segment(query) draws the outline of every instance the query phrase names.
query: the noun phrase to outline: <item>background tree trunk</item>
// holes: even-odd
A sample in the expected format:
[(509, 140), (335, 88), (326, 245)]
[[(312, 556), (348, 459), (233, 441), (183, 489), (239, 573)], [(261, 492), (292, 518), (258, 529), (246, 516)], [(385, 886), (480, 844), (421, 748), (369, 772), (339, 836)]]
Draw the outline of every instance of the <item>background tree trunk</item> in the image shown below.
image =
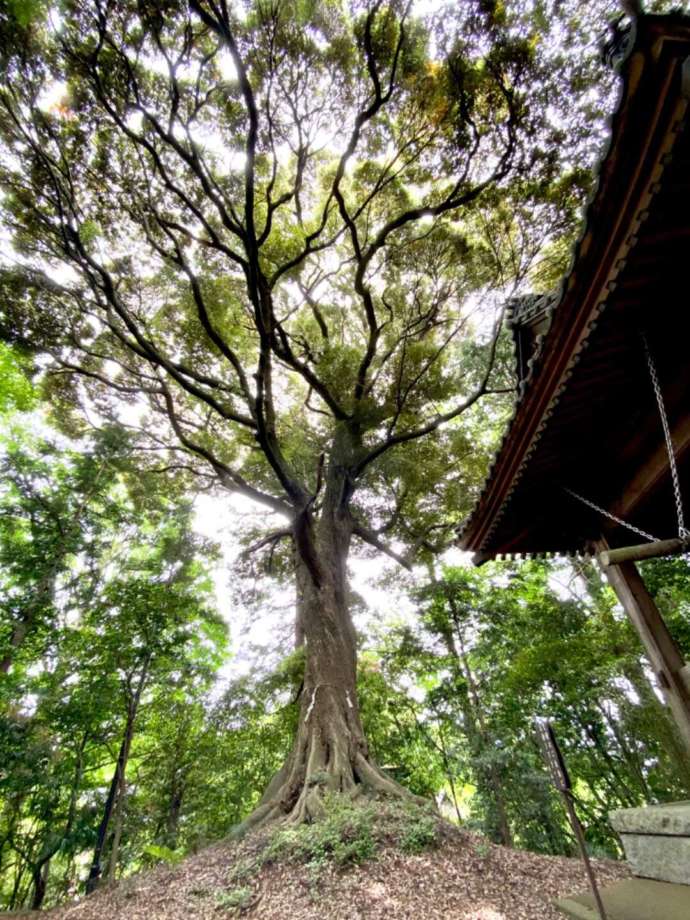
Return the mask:
[[(63, 841), (68, 838), (73, 826), (76, 814), (77, 802), (82, 780), (84, 763), (84, 753), (89, 736), (89, 732), (84, 732), (76, 753), (75, 770), (65, 826), (61, 836), (50, 832), (48, 842), (43, 848), (40, 858), (32, 868), (32, 881), (34, 887), (31, 908), (36, 911), (41, 908), (46, 894), (51, 860), (58, 851)], [(52, 822), (47, 822), (49, 828)]]
[(495, 813), (496, 831), (498, 842), (507, 847), (513, 847), (513, 842), (501, 776), (494, 762), (482, 763), (482, 759), (488, 754), (490, 759), (493, 755), (495, 743), (485, 719), (478, 688), (469, 661), (465, 645), (461, 620), (452, 598), (449, 595), (448, 599), (455, 635), (451, 629), (444, 631), (444, 640), (449, 653), (454, 661), (457, 671), (464, 679), (467, 689), (463, 705), (463, 712), (468, 732), (468, 739), (474, 759), (478, 787), (482, 789), (487, 799), (492, 802)]
[(40, 909), (43, 903), (46, 893), (49, 874), (51, 857), (50, 857), (36, 867), (32, 873), (32, 879), (34, 890), (31, 907), (32, 911)]
[(124, 769), (120, 777), (119, 787), (114, 810), (114, 828), (108, 864), (107, 879), (108, 883), (115, 882), (124, 815), (124, 809), (126, 790)]
[(106, 842), (108, 830), (119, 787), (120, 771), (126, 768), (129, 746), (127, 739), (130, 733), (129, 719), (125, 729), (125, 736), (122, 740), (114, 773), (111, 780), (101, 820), (98, 828), (92, 863), (86, 883), (86, 893), (88, 894), (94, 891), (99, 883), (102, 871), (102, 860)]
[[(86, 894), (93, 892), (98, 885), (102, 874), (102, 861), (110, 822), (116, 805), (124, 794), (125, 786), (125, 774), (140, 700), (147, 679), (150, 660), (150, 653), (143, 663), (136, 688), (128, 699), (125, 729), (119, 752), (115, 770), (110, 784), (102, 818), (99, 825), (93, 859), (86, 885)], [(115, 841), (115, 850), (119, 841), (119, 836)], [(131, 691), (131, 685), (128, 681), (128, 686)], [(113, 870), (111, 859), (111, 872)]]

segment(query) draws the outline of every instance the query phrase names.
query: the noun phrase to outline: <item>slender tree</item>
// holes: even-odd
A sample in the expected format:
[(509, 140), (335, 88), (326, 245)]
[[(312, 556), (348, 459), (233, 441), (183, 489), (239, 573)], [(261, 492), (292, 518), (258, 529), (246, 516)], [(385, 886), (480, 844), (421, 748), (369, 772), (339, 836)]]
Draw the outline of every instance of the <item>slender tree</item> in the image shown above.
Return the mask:
[[(167, 719), (172, 695), (179, 713), (202, 720), (198, 707), (225, 655), (226, 627), (213, 611), (211, 580), (205, 568), (215, 548), (192, 532), (190, 503), (177, 504), (173, 481), (166, 496), (149, 489), (127, 466), (126, 436), (110, 429), (76, 443), (37, 438), (32, 429), (38, 418), (23, 426), (17, 417), (1, 442), (3, 483), (0, 493), (0, 636), (12, 639), (17, 622), (28, 624), (23, 643), (14, 645), (10, 670), (0, 678), (0, 905), (11, 909), (55, 902), (58, 891), (77, 891), (80, 859), (93, 852), (90, 888), (106, 871), (111, 877), (119, 873), (130, 834), (130, 798), (133, 769), (141, 757), (141, 735), (146, 734), (147, 757), (164, 746), (155, 725), (147, 725), (150, 708), (160, 711), (167, 699)], [(35, 604), (36, 584), (42, 584), (47, 569), (54, 587), (40, 605)], [(30, 619), (19, 617), (27, 609), (33, 613)]]
[[(279, 518), (256, 547), (292, 541), (299, 633), (306, 646), (306, 665), (295, 745), (250, 822), (285, 814), (298, 821), (319, 813), (321, 790), (403, 792), (371, 759), (360, 720), (355, 681), (355, 634), (348, 607), (347, 558), (355, 538), (409, 566), (414, 554), (442, 545), (470, 501), (461, 460), (472, 452), (461, 417), (489, 393), (505, 388), (496, 369), (501, 318), (487, 289), (523, 280), (541, 247), (569, 229), (582, 173), (573, 164), (577, 151), (586, 159), (596, 134), (581, 116), (594, 58), (568, 54), (565, 44), (583, 24), (555, 3), (551, 22), (542, 7), (477, 0), (445, 8), (437, 19), (420, 21), (408, 0), (339, 3), (286, 0), (228, 5), (225, 0), (66, 2), (61, 21), (6, 18), (2, 44), (4, 86), (0, 93), (5, 224), (13, 235), (18, 264), (3, 275), (5, 335), (52, 356), (49, 378), (54, 400), (108, 417), (127, 404), (151, 451), (208, 483), (258, 502)], [(440, 517), (429, 495), (435, 492), (459, 513)], [(536, 212), (540, 223), (517, 219)]]

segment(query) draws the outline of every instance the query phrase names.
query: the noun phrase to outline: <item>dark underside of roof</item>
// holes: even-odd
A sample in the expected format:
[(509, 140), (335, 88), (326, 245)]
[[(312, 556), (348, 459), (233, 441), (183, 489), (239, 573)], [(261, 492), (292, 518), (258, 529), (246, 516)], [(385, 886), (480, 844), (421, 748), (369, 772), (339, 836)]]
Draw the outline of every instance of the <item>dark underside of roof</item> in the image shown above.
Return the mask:
[(675, 442), (684, 446), (678, 457), (681, 486), (690, 514), (690, 438), (687, 431), (690, 387), (690, 145), (686, 145), (684, 193), (670, 196), (665, 204), (666, 218), (673, 212), (683, 224), (674, 224), (675, 234), (665, 219), (663, 237), (654, 237), (651, 222), (640, 239), (638, 257), (622, 277), (564, 391), (489, 541), (493, 553), (585, 552), (588, 543), (604, 533), (612, 546), (645, 541), (589, 508), (565, 491), (567, 487), (660, 539), (677, 536), (677, 518), (659, 414), (650, 379), (641, 333), (644, 328), (655, 360)]
[[(557, 309), (543, 349), (573, 350), (560, 369), (554, 370), (556, 355), (546, 354), (527, 387), (485, 490), (460, 542), (480, 561), (502, 554), (587, 553), (602, 533), (613, 547), (645, 541), (582, 503), (565, 490), (576, 492), (659, 539), (677, 536), (678, 522), (661, 423), (645, 355), (644, 333), (655, 361), (677, 450), (682, 492), (690, 518), (690, 128), (686, 120), (665, 135), (674, 139), (663, 157), (664, 169), (622, 220), (627, 226), (616, 229), (617, 210), (626, 197), (618, 182), (629, 183), (624, 157), (632, 138), (647, 143), (642, 127), (621, 126), (602, 179), (605, 197), (589, 210), (590, 242), (587, 253), (580, 252), (574, 271), (575, 278)], [(616, 262), (607, 264), (602, 241), (607, 235), (628, 234)], [(576, 348), (568, 326), (583, 323)], [(549, 399), (540, 399), (539, 388), (554, 388)], [(681, 93), (669, 94), (669, 106), (676, 105)], [(538, 426), (530, 421), (529, 413), (539, 415)], [(584, 311), (580, 304), (589, 297), (592, 304)], [(654, 103), (649, 97), (650, 119)], [(578, 263), (585, 265), (578, 277)]]

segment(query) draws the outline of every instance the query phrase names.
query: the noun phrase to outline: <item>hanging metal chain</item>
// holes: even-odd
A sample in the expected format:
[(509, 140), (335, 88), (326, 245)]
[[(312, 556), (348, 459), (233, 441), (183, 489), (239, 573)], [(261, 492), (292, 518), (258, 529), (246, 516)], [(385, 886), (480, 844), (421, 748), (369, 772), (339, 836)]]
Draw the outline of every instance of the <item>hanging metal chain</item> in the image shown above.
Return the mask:
[(585, 505), (618, 524), (652, 542), (658, 542), (658, 538), (623, 520), (602, 507), (571, 489), (564, 486), (564, 491), (571, 495)]
[(690, 532), (685, 528), (682, 498), (673, 442), (670, 431), (662, 393), (655, 364), (646, 336), (643, 331), (642, 338), (651, 380), (657, 403), (665, 439), (674, 494), (678, 524), (678, 534), (680, 539), (687, 541), (690, 537)]

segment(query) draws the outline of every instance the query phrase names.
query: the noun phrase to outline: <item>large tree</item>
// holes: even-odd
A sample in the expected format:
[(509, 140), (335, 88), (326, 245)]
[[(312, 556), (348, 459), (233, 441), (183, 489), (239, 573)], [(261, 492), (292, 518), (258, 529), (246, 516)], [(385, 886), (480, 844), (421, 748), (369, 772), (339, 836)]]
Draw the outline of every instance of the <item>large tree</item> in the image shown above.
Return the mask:
[[(553, 249), (568, 230), (596, 132), (583, 116), (597, 56), (573, 53), (584, 26), (565, 3), (508, 4), (483, 0), (442, 6), (441, 15), (423, 22), (407, 0), (332, 2), (275, 0), (229, 5), (224, 1), (66, 0), (57, 11), (37, 3), (14, 3), (3, 25), (0, 118), (5, 217), (19, 264), (3, 276), (5, 335), (51, 356), (48, 372), (54, 399), (100, 417), (116, 414), (139, 427), (142, 447), (165, 454), (166, 463), (261, 504), (278, 517), (258, 544), (292, 540), (299, 634), (307, 647), (301, 711), (295, 745), (252, 820), (288, 813), (298, 820), (318, 813), (321, 790), (402, 792), (371, 760), (360, 721), (355, 684), (355, 634), (348, 607), (347, 558), (354, 537), (408, 565), (414, 553), (442, 543), (470, 499), (461, 460), (476, 451), (460, 418), (486, 394), (505, 387), (496, 370), (501, 315), (487, 291), (524, 279), (538, 252)], [(434, 499), (441, 496), (459, 513), (440, 517)]]

